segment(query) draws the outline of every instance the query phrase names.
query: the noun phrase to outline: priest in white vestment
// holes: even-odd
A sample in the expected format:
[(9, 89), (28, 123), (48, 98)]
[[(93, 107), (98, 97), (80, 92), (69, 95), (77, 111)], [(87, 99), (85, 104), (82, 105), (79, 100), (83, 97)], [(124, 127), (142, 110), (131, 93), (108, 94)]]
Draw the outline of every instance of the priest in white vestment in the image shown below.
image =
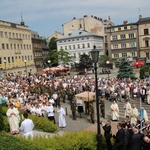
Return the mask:
[(137, 123), (138, 118), (139, 120), (139, 114), (138, 110), (134, 104), (131, 109), (131, 114), (130, 123), (136, 125)]
[(117, 103), (115, 102), (117, 101), (113, 101), (113, 102), (110, 107), (110, 108), (112, 112), (112, 120), (115, 121), (119, 120), (119, 108)]
[(60, 104), (57, 111), (59, 116), (58, 119), (58, 123), (60, 128), (62, 128), (66, 127), (66, 121), (65, 117), (66, 113), (65, 111), (61, 106)]
[(125, 100), (124, 108), (125, 110), (125, 117), (128, 116), (130, 117), (131, 111), (131, 104), (127, 101), (129, 100)]
[(8, 118), (8, 120), (10, 127), (10, 133), (14, 135), (14, 134), (18, 134), (19, 132), (19, 126), (20, 118), (18, 109), (13, 106), (13, 104), (10, 104), (10, 108), (7, 110), (6, 114)]

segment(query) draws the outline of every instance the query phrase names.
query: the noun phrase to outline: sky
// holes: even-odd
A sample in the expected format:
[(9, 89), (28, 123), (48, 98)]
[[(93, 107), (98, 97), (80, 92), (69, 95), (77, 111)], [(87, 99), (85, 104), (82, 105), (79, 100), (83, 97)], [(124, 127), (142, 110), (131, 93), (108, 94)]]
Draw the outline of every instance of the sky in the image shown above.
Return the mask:
[(124, 20), (128, 20), (128, 23), (139, 21), (138, 20), (139, 15), (142, 15), (143, 18), (148, 17), (150, 17), (149, 0), (94, 0), (1, 0), (0, 3), (0, 20), (11, 22), (19, 24), (21, 20), (21, 13), (26, 26), (27, 25), (29, 29), (33, 31), (38, 32), (40, 36), (43, 36), (47, 38), (53, 34), (57, 31), (63, 34), (63, 30), (62, 25), (70, 21), (75, 17), (76, 18), (81, 18), (85, 15), (89, 16), (93, 15), (103, 19), (107, 19), (109, 15), (111, 17), (111, 21), (116, 25), (118, 25), (122, 24)]

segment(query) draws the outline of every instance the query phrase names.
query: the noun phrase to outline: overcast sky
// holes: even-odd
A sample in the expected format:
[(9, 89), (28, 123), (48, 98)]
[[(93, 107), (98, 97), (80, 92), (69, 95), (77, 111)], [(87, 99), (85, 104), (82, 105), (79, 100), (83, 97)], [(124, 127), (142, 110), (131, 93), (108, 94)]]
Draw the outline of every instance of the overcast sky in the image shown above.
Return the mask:
[(63, 24), (73, 19), (73, 17), (80, 18), (81, 18), (85, 15), (91, 16), (91, 15), (99, 17), (105, 19), (109, 17), (107, 16), (110, 16), (113, 23), (117, 25), (122, 24), (123, 20), (128, 20), (129, 24), (131, 22), (136, 22), (138, 19), (139, 14), (141, 14), (143, 18), (144, 17), (150, 17), (150, 7), (149, 9), (150, 0), (1, 0), (0, 3), (0, 20), (2, 20), (15, 23), (20, 23), (21, 17), (21, 12), (25, 23), (29, 28), (30, 30), (37, 31), (40, 35), (41, 36), (49, 37), (51, 35), (56, 31), (63, 33), (62, 27), (62, 23)]

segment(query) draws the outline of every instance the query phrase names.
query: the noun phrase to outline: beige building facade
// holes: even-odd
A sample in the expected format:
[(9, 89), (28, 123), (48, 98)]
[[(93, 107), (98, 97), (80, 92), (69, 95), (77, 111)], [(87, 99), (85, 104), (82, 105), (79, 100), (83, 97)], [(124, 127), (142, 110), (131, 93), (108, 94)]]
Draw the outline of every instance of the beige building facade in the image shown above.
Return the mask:
[(112, 58), (118, 59), (119, 58), (132, 58), (129, 60), (137, 59), (135, 58), (139, 57), (138, 42), (138, 28), (137, 23), (133, 23), (127, 24), (129, 23), (125, 22), (121, 25), (118, 25), (105, 28), (106, 36), (105, 44), (106, 54)]
[(29, 72), (31, 73), (35, 73), (36, 71), (34, 63), (34, 59), (32, 47), (31, 32), (28, 28), (28, 27), (24, 25), (24, 21), (19, 24), (17, 24), (0, 20), (0, 70), (3, 71), (7, 71), (7, 73), (20, 73), (24, 74)]
[(138, 22), (138, 27), (139, 41), (139, 45), (140, 57), (143, 58), (150, 59), (150, 17), (146, 18), (143, 18), (141, 17)]
[(90, 16), (84, 15), (82, 19), (81, 17), (80, 19), (74, 17), (71, 21), (68, 22), (63, 24), (62, 27), (63, 25), (63, 32), (65, 36), (67, 34), (73, 31), (70, 30), (79, 30), (81, 29), (88, 32), (101, 36), (104, 36), (105, 32), (104, 31), (104, 27), (109, 26), (113, 24), (111, 21), (110, 17), (108, 17), (108, 19), (103, 20), (102, 18), (95, 16)]

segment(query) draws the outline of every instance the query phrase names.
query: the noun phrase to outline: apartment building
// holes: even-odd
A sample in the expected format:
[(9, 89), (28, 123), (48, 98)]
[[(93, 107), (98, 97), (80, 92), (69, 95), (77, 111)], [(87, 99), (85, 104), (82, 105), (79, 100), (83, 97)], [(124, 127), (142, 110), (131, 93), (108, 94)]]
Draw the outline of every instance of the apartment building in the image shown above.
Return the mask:
[(28, 26), (26, 26), (22, 20), (20, 24), (18, 24), (0, 20), (0, 68), (2, 71), (4, 70), (8, 72), (9, 73), (14, 72), (18, 73), (22, 73), (22, 74), (30, 72), (31, 73), (35, 73), (36, 69), (35, 71), (34, 58), (32, 48), (31, 32), (28, 28)]
[(104, 28), (110, 26), (114, 24), (111, 22), (111, 18), (109, 16), (108, 19), (103, 19), (99, 17), (91, 15), (91, 16), (84, 15), (82, 19), (81, 17), (80, 19), (74, 17), (71, 21), (67, 22), (62, 25), (63, 29), (63, 34), (65, 35), (69, 33), (71, 29), (72, 30), (78, 30), (83, 29), (83, 30), (97, 35), (104, 36), (105, 32), (104, 33)]
[(86, 31), (82, 30), (72, 30), (66, 35), (56, 40), (57, 44), (57, 49), (58, 51), (62, 49), (67, 51), (70, 55), (75, 57), (75, 62), (79, 62), (80, 56), (81, 55), (85, 53), (85, 54), (89, 54), (89, 53), (93, 48), (94, 44), (96, 47), (96, 48), (100, 50), (100, 55), (104, 54), (103, 47), (103, 37)]
[(32, 45), (33, 49), (34, 59), (35, 66), (37, 70), (38, 71), (42, 69), (43, 67), (43, 56), (42, 43), (42, 39), (37, 32), (32, 31)]
[(144, 18), (143, 19), (141, 15), (138, 21), (138, 28), (139, 44), (139, 49), (140, 57), (142, 58), (146, 58), (149, 64), (150, 62), (150, 17)]
[(117, 58), (115, 59), (122, 58), (128, 58), (126, 57), (133, 59), (137, 59), (135, 58), (139, 57), (138, 40), (138, 27), (137, 23), (127, 23), (127, 21), (124, 21), (122, 25), (114, 25), (116, 26), (106, 27), (105, 30), (106, 34), (105, 47), (106, 54), (107, 54), (112, 58)]

